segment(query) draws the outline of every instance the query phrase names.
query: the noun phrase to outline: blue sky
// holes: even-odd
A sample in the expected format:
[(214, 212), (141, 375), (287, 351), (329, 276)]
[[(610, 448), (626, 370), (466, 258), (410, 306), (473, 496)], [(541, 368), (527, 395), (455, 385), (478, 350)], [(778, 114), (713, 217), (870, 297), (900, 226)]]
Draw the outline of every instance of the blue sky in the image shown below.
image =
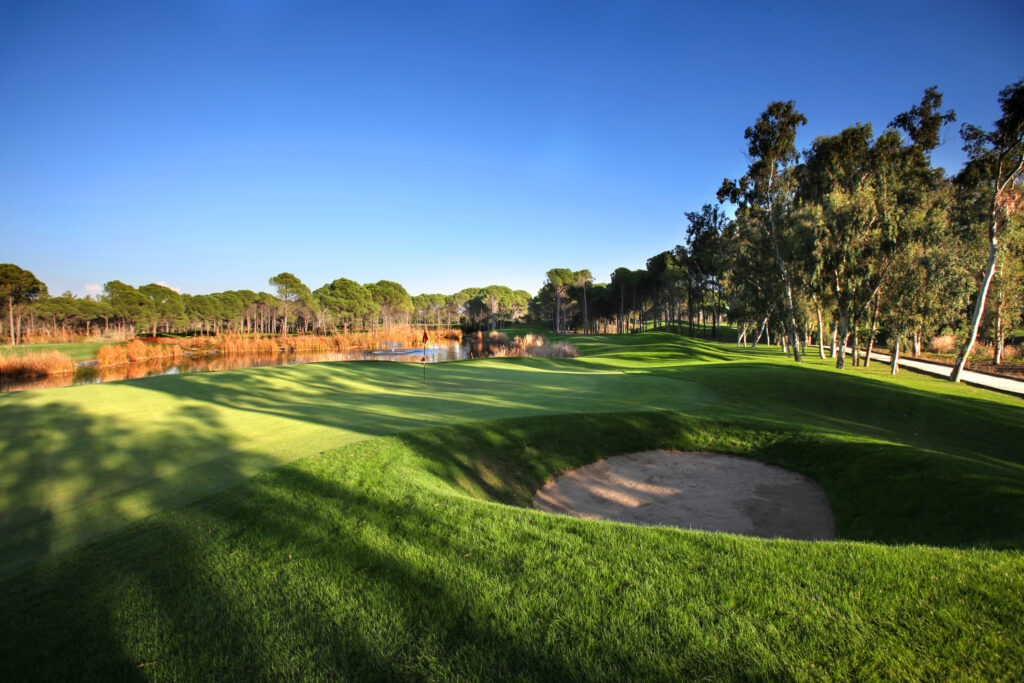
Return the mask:
[[(808, 120), (797, 145), (862, 120), (880, 128), (937, 84), (960, 120), (987, 126), (998, 116), (997, 92), (1024, 75), (1023, 1), (734, 3), (464, 0), (460, 2), (305, 2), (301, 0), (0, 1), (0, 259), (32, 270), (55, 294), (119, 279), (137, 286), (158, 280), (190, 293), (267, 288), (268, 277), (289, 270), (313, 288), (341, 276), (363, 282), (396, 279), (412, 293), (452, 291), (495, 283), (536, 291), (549, 267), (589, 268), (600, 282), (616, 267), (643, 268), (646, 258), (683, 240), (685, 213), (711, 201), (723, 178), (744, 173), (743, 132), (770, 101), (794, 99)], [(935, 161), (953, 171), (963, 162), (955, 127), (950, 127)]]

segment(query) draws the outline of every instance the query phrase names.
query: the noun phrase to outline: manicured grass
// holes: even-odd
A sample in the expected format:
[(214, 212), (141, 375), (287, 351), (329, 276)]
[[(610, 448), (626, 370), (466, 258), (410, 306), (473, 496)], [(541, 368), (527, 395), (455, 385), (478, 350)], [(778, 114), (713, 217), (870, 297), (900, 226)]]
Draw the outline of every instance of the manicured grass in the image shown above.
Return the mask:
[(576, 411), (622, 411), (644, 404), (679, 410), (714, 401), (713, 390), (658, 376), (640, 377), (541, 359), (499, 359), (487, 361), (430, 365), (426, 370), (408, 363), (341, 363), (270, 367), (218, 373), (203, 373), (0, 395), (0, 509), (6, 511), (0, 525), (0, 579), (48, 554), (76, 547), (132, 522), (233, 485), (257, 473), (353, 441), (420, 427), (498, 417)]
[(73, 343), (53, 343), (31, 344), (13, 346), (7, 345), (0, 346), (0, 354), (11, 354), (22, 355), (26, 353), (32, 353), (56, 351), (67, 355), (74, 361), (88, 360), (96, 358), (99, 349), (104, 346), (119, 342), (83, 342)]
[[(509, 359), (430, 366), (425, 386), (417, 369), (398, 364), (328, 364), (270, 368), (41, 391), (0, 397), (0, 464), (3, 556), (8, 576), (34, 561), (42, 564), (0, 583), (0, 679), (411, 678), (684, 679), (777, 678), (1015, 679), (1024, 675), (1024, 451), (1024, 401), (911, 373), (891, 378), (879, 367), (838, 372), (816, 359), (794, 368), (775, 347), (753, 351), (665, 334), (571, 339), (585, 352), (579, 360)], [(522, 509), (546, 478), (601, 456), (659, 447), (739, 453), (812, 475), (826, 487), (842, 542), (803, 543), (581, 521)], [(92, 546), (61, 552), (115, 531)]]

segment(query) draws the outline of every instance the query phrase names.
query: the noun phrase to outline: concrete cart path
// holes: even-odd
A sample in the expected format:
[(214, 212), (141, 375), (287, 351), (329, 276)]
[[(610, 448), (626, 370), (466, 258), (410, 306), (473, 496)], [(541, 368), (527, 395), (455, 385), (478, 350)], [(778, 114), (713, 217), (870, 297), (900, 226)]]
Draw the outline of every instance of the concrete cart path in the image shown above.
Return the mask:
[[(1024, 397), (1024, 381), (1005, 377), (1000, 377), (968, 370), (964, 370), (961, 374), (961, 381), (973, 385), (996, 390)], [(900, 366), (926, 373), (948, 378), (952, 372), (952, 367), (936, 363), (912, 359), (901, 358), (897, 361)], [(871, 356), (872, 360), (890, 363), (891, 359), (890, 354), (872, 352)]]

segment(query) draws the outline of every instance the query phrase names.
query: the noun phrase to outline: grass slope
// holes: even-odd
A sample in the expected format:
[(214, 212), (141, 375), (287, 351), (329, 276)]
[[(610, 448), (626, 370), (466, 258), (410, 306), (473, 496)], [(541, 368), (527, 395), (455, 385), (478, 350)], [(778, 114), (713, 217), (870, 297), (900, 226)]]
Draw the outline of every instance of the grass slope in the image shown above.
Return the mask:
[[(575, 340), (586, 354), (572, 361), (495, 361), (443, 365), (426, 388), (402, 366), (332, 364), (265, 369), (26, 393), (0, 403), (6, 556), (41, 564), (0, 584), (0, 679), (413, 678), (893, 678), (1012, 679), (1024, 676), (1024, 516), (1024, 413), (1021, 400), (906, 373), (893, 380), (873, 369), (840, 374), (815, 361), (792, 368), (776, 350), (743, 353), (714, 343), (650, 334)], [(705, 449), (742, 454), (810, 474), (825, 486), (833, 506), (840, 542), (800, 543), (582, 521), (521, 509), (546, 478), (602, 456), (656, 447)], [(220, 489), (252, 473), (325, 450), (71, 552), (58, 554), (57, 529), (84, 530), (68, 520), (82, 518), (109, 531), (132, 520), (133, 481), (147, 509), (159, 512), (189, 497), (159, 497), (164, 478), (202, 486), (205, 459), (215, 457)], [(7, 515), (19, 503), (36, 518)]]

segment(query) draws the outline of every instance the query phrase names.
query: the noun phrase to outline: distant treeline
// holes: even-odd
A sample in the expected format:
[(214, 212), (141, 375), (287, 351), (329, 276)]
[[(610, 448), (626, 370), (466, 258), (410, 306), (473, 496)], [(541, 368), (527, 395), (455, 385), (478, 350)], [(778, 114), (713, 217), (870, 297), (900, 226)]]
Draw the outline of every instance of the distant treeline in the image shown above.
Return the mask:
[(291, 273), (282, 273), (269, 279), (276, 293), (237, 290), (198, 295), (182, 294), (161, 284), (148, 284), (136, 288), (117, 280), (107, 282), (99, 296), (79, 298), (68, 292), (60, 296), (49, 296), (46, 286), (29, 271), (11, 264), (0, 264), (0, 292), (7, 310), (6, 320), (0, 323), (0, 335), (14, 344), (41, 337), (58, 338), (97, 334), (129, 338), (137, 334), (183, 332), (214, 334), (227, 332), (272, 334), (372, 330), (400, 325), (491, 327), (518, 321), (526, 315), (531, 298), (530, 293), (498, 285), (465, 289), (452, 295), (436, 294), (410, 295), (400, 283), (384, 280), (364, 285), (341, 277), (313, 291)]

